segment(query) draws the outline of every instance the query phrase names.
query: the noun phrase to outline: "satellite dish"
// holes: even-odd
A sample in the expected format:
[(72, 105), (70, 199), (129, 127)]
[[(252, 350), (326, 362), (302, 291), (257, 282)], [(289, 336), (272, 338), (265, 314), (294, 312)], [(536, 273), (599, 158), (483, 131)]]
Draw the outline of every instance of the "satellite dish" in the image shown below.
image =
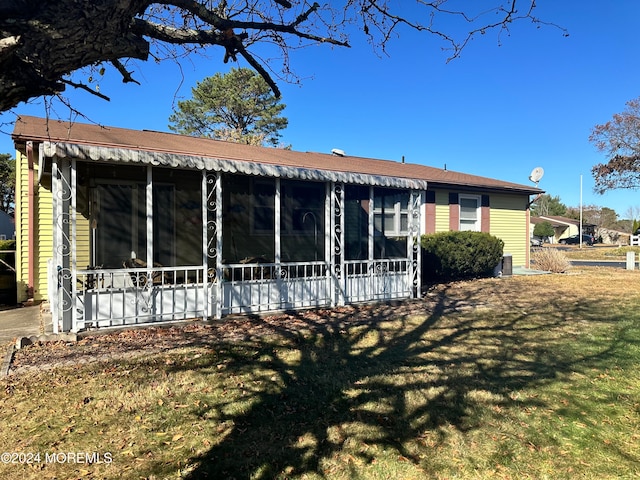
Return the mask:
[(345, 152), (343, 150), (334, 148), (334, 149), (331, 150), (331, 153), (336, 156), (344, 157), (345, 156)]
[(535, 183), (537, 187), (539, 181), (540, 181), (544, 174), (544, 171), (542, 167), (535, 167), (532, 171), (529, 177), (529, 180)]

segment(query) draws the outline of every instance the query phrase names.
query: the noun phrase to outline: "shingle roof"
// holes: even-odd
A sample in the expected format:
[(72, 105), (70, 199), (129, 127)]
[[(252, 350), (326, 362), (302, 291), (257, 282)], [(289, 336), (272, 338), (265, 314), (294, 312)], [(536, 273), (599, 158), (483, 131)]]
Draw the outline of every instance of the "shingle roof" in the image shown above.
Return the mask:
[[(544, 221), (549, 221), (553, 226), (562, 225), (571, 225), (580, 226), (580, 220), (574, 219), (568, 217), (558, 216), (541, 215), (538, 217), (531, 217), (531, 223), (540, 223)], [(597, 226), (594, 224), (589, 223), (582, 221), (583, 226), (587, 225), (590, 226)]]
[(452, 186), (460, 186), (490, 190), (515, 192), (523, 194), (535, 194), (544, 192), (535, 187), (416, 164), (367, 158), (268, 148), (147, 130), (135, 130), (63, 121), (21, 115), (16, 121), (13, 134), (14, 142), (45, 141), (174, 155), (221, 159), (237, 162), (247, 161), (267, 165), (358, 174), (401, 178), (428, 182), (430, 188)]

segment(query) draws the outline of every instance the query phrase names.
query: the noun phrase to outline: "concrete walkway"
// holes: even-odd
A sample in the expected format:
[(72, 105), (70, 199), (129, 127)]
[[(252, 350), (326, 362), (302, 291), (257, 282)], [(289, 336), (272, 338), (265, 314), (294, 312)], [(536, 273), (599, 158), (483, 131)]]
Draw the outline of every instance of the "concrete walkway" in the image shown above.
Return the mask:
[(52, 333), (52, 326), (50, 320), (47, 321), (46, 315), (41, 314), (41, 305), (29, 305), (27, 306), (21, 306), (0, 311), (0, 345), (12, 342), (21, 337), (39, 336), (39, 335)]
[(48, 335), (52, 333), (52, 327), (51, 316), (47, 308), (42, 308), (40, 304), (36, 305), (19, 306), (0, 311), (0, 353), (2, 353), (0, 364), (0, 377), (7, 376), (10, 367), (14, 352), (17, 346), (17, 340), (26, 337), (39, 337), (42, 335)]

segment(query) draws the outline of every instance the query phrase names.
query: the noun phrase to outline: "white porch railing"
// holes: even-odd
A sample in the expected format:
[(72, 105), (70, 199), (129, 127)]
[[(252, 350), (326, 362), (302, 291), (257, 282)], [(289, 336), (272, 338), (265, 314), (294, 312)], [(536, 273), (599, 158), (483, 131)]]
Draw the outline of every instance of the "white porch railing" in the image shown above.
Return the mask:
[(273, 263), (247, 264), (229, 264), (224, 266), (222, 289), (222, 314), (239, 313), (252, 313), (281, 310), (290, 310), (303, 308), (327, 306), (331, 305), (332, 299), (331, 279), (328, 266), (325, 262), (309, 262), (287, 263), (278, 265)]
[(371, 301), (380, 301), (412, 297), (412, 284), (410, 276), (410, 262), (406, 259), (382, 259), (378, 260), (350, 261), (345, 262), (345, 303), (353, 303)]
[(141, 268), (80, 270), (76, 271), (76, 285), (75, 326), (77, 330), (93, 327), (105, 327), (164, 321), (169, 321), (210, 316), (215, 294), (206, 278), (206, 273), (202, 267), (164, 267), (155, 269)]
[(109, 327), (212, 317), (219, 311), (222, 315), (238, 313), (255, 313), (331, 306), (337, 304), (336, 291), (343, 295), (346, 303), (353, 303), (408, 298), (412, 296), (409, 259), (346, 261), (343, 278), (333, 276), (329, 263), (323, 262), (228, 264), (222, 266), (222, 282), (219, 287), (215, 275), (200, 266), (77, 270), (74, 276), (74, 305), (64, 305), (65, 301), (59, 300), (58, 305), (64, 308), (74, 308), (74, 332), (99, 327)]

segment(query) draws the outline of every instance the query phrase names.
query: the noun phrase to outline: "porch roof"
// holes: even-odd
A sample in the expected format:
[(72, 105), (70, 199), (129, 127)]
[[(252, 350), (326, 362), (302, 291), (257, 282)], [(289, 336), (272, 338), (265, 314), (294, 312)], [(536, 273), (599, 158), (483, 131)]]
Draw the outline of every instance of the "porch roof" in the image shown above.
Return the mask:
[(538, 194), (544, 191), (534, 187), (422, 165), (386, 160), (269, 148), (147, 130), (142, 131), (69, 122), (21, 115), (16, 121), (13, 136), (15, 142), (35, 141), (43, 144), (43, 154), (48, 157), (73, 158), (89, 161), (116, 163), (134, 163), (177, 168), (218, 171), (275, 177), (325, 181), (342, 181), (349, 183), (427, 190), (427, 182), (430, 187), (441, 187), (454, 186), (524, 194)]

